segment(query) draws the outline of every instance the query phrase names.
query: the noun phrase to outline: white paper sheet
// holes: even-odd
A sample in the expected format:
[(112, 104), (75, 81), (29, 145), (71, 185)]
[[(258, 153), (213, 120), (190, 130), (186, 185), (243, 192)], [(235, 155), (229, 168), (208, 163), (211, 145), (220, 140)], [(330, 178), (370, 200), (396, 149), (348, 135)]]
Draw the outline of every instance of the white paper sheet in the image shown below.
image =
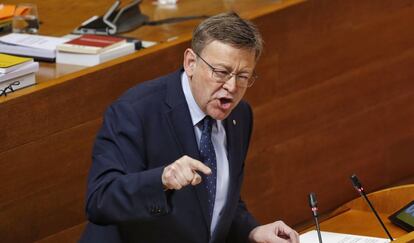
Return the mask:
[[(391, 241), (388, 239), (372, 237), (363, 236), (347, 234), (337, 233), (327, 232), (321, 231), (322, 241), (324, 243), (387, 243)], [(303, 243), (319, 243), (319, 242), (316, 230), (313, 230), (300, 235), (300, 242)]]

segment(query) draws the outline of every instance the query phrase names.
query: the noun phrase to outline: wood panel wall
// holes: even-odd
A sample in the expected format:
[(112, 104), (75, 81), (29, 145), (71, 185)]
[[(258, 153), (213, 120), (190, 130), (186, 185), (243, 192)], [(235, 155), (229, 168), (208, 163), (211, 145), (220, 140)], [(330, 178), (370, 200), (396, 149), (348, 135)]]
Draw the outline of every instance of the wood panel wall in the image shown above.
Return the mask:
[[(373, 191), (414, 175), (413, 153), (414, 141), (414, 72), (412, 68), (414, 61), (414, 6), (411, 0), (344, 1), (314, 0), (278, 11), (269, 11), (257, 16), (247, 13), (263, 32), (266, 49), (257, 69), (260, 79), (248, 92), (246, 97), (253, 105), (255, 116), (255, 129), (247, 162), (243, 195), (251, 211), (264, 223), (280, 218), (295, 226), (310, 218), (306, 196), (311, 190), (317, 193), (322, 211), (327, 212), (357, 196), (347, 178), (352, 172), (357, 173), (366, 186), (366, 190)], [(1, 104), (0, 133), (2, 139), (0, 143), (0, 237), (2, 242), (29, 242), (43, 238), (84, 222), (83, 202), (86, 186), (86, 177), (91, 161), (91, 147), (105, 108), (125, 90), (135, 84), (175, 70), (181, 65), (183, 52), (189, 45), (190, 36), (185, 36), (176, 41), (162, 45), (154, 51), (142, 52), (61, 78), (49, 87), (17, 98)]]
[(250, 209), (263, 223), (279, 218), (295, 226), (311, 218), (306, 196), (312, 191), (317, 193), (320, 210), (327, 212), (358, 196), (351, 185), (349, 177), (352, 173), (357, 173), (369, 192), (394, 184), (405, 178), (414, 178), (414, 68), (414, 30), (411, 26), (414, 21), (414, 1), (341, 1), (319, 0), (305, 3), (255, 20), (265, 35), (266, 51), (258, 68), (260, 79), (246, 95), (254, 106), (255, 118), (255, 128), (247, 165), (243, 192)]
[(8, 115), (0, 116), (1, 135), (4, 139), (0, 146), (0, 177), (3, 181), (0, 185), (0, 242), (32, 242), (85, 222), (84, 199), (86, 188), (86, 178), (91, 162), (91, 154), (93, 142), (102, 121), (102, 116), (107, 106), (127, 89), (142, 81), (154, 78), (177, 69), (182, 61), (182, 55), (189, 42), (182, 40), (161, 46), (156, 51), (143, 52), (67, 77), (63, 80), (50, 81), (59, 83), (2, 104), (0, 110)]

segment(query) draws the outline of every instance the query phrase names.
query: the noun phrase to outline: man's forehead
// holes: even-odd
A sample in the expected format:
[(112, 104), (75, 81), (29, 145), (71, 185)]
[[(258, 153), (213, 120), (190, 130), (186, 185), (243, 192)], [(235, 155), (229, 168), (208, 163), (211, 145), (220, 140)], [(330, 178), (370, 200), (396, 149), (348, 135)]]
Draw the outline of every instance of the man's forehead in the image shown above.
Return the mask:
[(229, 52), (238, 53), (242, 54), (255, 55), (255, 51), (254, 48), (247, 48), (236, 46), (232, 44), (215, 40), (214, 40), (212, 41), (211, 41), (207, 44), (204, 47), (198, 54), (202, 55), (215, 54), (226, 54), (222, 52)]
[(200, 54), (203, 58), (207, 58), (209, 62), (210, 61), (216, 65), (221, 65), (224, 67), (232, 68), (234, 64), (240, 63), (247, 68), (254, 68), (256, 63), (255, 54), (254, 50), (235, 47), (230, 44), (222, 43), (215, 43), (213, 42), (206, 46)]
[(247, 48), (242, 48), (242, 47), (232, 43), (224, 41), (212, 39), (211, 39), (207, 41), (206, 41), (204, 45), (204, 46), (203, 50), (204, 49), (208, 46), (216, 44), (220, 44), (221, 45), (230, 47), (238, 49), (249, 49)]

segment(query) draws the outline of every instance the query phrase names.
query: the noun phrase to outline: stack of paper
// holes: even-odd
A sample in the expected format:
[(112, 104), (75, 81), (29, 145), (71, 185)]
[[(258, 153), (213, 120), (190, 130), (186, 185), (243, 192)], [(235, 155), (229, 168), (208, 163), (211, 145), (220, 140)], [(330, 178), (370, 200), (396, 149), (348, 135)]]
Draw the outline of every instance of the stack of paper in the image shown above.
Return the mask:
[(0, 52), (3, 53), (16, 55), (23, 56), (32, 57), (38, 60), (54, 61), (56, 57), (56, 46), (63, 43), (69, 39), (48, 36), (36, 35), (24, 34), (16, 33), (12, 33), (7, 35), (0, 37)]
[(57, 50), (62, 52), (66, 52), (86, 54), (96, 54), (113, 49), (127, 42), (125, 38), (123, 38), (105, 35), (101, 35), (85, 34), (57, 46)]
[(0, 95), (7, 95), (7, 93), (32, 85), (36, 83), (35, 74), (39, 68), (39, 64), (33, 61), (33, 58), (26, 58), (9, 55), (4, 54), (0, 54)]
[(100, 35), (92, 35), (88, 34), (88, 35), (77, 36), (73, 39), (67, 42), (57, 46), (57, 51), (56, 63), (86, 66), (94, 66), (107, 61), (129, 54), (133, 53), (136, 49), (135, 43), (126, 41), (126, 39), (117, 37)]
[[(386, 243), (390, 242), (390, 240), (381, 238), (362, 236), (347, 234), (336, 233), (328, 232), (321, 231), (322, 242), (325, 243), (357, 243), (355, 242), (362, 243)], [(300, 242), (303, 243), (317, 243), (319, 242), (317, 234), (318, 233), (314, 230), (313, 230), (300, 235)]]

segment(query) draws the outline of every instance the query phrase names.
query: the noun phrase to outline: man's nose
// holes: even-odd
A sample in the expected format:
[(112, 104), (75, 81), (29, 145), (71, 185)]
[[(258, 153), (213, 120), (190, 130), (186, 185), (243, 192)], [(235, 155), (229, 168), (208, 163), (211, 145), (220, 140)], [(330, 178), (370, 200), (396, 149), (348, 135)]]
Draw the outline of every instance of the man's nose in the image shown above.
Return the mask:
[(236, 91), (237, 87), (237, 75), (232, 75), (232, 77), (228, 80), (227, 80), (223, 86), (223, 87), (231, 93), (234, 93)]

